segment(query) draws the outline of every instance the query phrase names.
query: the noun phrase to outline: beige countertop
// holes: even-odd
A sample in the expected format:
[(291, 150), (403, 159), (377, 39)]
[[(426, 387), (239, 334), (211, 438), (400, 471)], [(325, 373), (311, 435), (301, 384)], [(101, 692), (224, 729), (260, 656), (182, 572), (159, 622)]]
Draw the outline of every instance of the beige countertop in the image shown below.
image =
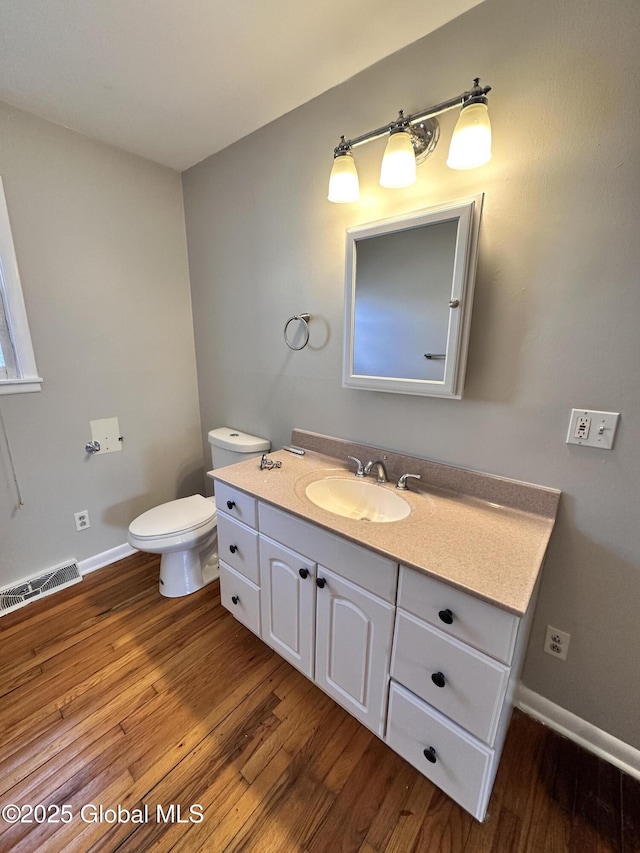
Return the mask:
[[(315, 506), (305, 495), (306, 485), (323, 476), (354, 476), (354, 465), (335, 457), (308, 450), (301, 457), (282, 450), (269, 454), (269, 459), (283, 462), (280, 468), (260, 470), (259, 459), (254, 458), (208, 473), (214, 478), (393, 560), (444, 581), (517, 615), (525, 614), (535, 586), (554, 524), (559, 491), (503, 479), (507, 495), (510, 485), (532, 490), (532, 504), (538, 511), (532, 512), (495, 502), (501, 479), (489, 476), (493, 487), (492, 502), (435, 486), (423, 477), (418, 491), (410, 480), (409, 491), (398, 493), (393, 482), (376, 486), (400, 494), (411, 506), (411, 514), (401, 521), (377, 523), (345, 518)], [(429, 466), (469, 474), (473, 473), (425, 462)], [(539, 511), (540, 493), (547, 502), (544, 511)], [(375, 483), (375, 478), (369, 477), (366, 482)]]

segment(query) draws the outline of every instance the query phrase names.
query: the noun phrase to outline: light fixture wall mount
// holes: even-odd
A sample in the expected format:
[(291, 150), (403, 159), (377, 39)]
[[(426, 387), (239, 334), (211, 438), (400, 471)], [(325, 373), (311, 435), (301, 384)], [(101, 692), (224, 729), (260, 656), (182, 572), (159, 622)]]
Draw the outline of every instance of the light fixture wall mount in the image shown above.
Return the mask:
[[(359, 196), (359, 182), (353, 154), (354, 148), (385, 136), (389, 137), (381, 169), (380, 183), (384, 186), (394, 188), (408, 186), (415, 181), (415, 165), (423, 163), (436, 148), (440, 135), (440, 128), (436, 116), (457, 108), (462, 110), (452, 138), (447, 165), (455, 169), (475, 168), (487, 162), (491, 157), (491, 132), (487, 107), (487, 95), (491, 90), (492, 86), (480, 86), (480, 78), (475, 78), (473, 87), (457, 96), (425, 109), (406, 116), (401, 109), (395, 121), (350, 139), (341, 136), (339, 144), (334, 148), (334, 163), (330, 179), (328, 199), (333, 202), (343, 203), (356, 201)], [(414, 159), (408, 158), (409, 142), (413, 151)]]

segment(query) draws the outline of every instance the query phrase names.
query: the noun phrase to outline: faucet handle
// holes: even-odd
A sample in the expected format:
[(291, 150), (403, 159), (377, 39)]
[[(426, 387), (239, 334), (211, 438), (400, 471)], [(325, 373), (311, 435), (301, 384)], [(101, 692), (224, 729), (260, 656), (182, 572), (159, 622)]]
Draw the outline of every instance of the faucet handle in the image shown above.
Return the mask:
[(356, 477), (363, 478), (365, 475), (363, 463), (359, 459), (354, 456), (348, 456), (347, 459), (354, 461), (357, 465)]
[(406, 483), (407, 478), (421, 479), (421, 475), (407, 473), (402, 475), (399, 479), (396, 488), (399, 490), (408, 490)]

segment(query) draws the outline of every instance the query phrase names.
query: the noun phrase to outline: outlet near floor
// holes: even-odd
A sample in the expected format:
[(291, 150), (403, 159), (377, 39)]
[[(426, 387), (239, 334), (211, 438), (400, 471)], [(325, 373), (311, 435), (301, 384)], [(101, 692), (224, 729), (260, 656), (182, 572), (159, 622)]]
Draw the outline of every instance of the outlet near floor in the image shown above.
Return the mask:
[(74, 515), (75, 522), (77, 531), (80, 531), (90, 527), (90, 523), (88, 511), (84, 510), (76, 513)]
[(544, 650), (549, 654), (562, 660), (566, 660), (571, 635), (567, 633), (548, 625), (545, 638)]

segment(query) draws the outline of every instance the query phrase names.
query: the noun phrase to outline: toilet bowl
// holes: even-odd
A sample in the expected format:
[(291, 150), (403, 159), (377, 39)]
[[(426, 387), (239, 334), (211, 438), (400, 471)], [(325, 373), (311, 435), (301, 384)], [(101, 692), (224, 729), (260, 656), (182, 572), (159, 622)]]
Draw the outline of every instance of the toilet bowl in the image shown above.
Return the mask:
[[(215, 499), (204, 497), (198, 494), (164, 503), (143, 513), (131, 522), (128, 532), (128, 543), (137, 550), (161, 555), (159, 588), (162, 595), (169, 597), (179, 597), (195, 592), (219, 577), (217, 546), (217, 520)], [(227, 427), (222, 427), (208, 432), (213, 468), (219, 468), (261, 455), (270, 449), (270, 441)]]
[(195, 592), (219, 576), (217, 548), (217, 521), (215, 499), (194, 495), (156, 506), (136, 518), (129, 527), (128, 540), (131, 546), (141, 551), (161, 555), (159, 584), (161, 594), (168, 597), (179, 597)]

